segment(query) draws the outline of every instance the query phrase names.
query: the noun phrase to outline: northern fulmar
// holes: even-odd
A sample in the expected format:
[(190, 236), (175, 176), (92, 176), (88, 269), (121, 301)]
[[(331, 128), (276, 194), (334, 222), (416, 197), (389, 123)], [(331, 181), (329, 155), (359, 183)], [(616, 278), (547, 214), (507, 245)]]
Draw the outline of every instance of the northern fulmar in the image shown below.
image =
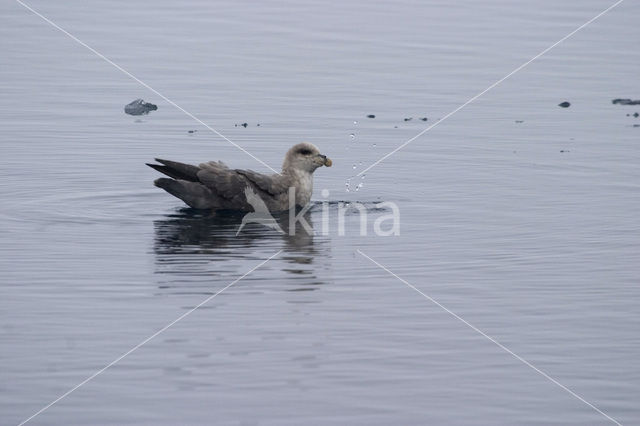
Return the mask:
[(251, 170), (231, 169), (221, 161), (212, 161), (200, 164), (198, 166), (160, 159), (155, 159), (159, 164), (146, 164), (151, 167), (170, 177), (155, 179), (154, 184), (180, 199), (194, 209), (230, 210), (250, 212), (254, 210), (245, 190), (249, 189), (262, 199), (270, 212), (289, 210), (290, 187), (295, 190), (295, 206), (303, 207), (309, 203), (313, 188), (313, 172), (323, 165), (328, 167), (332, 166), (332, 161), (320, 152), (312, 143), (299, 143), (287, 151), (280, 174), (264, 175)]

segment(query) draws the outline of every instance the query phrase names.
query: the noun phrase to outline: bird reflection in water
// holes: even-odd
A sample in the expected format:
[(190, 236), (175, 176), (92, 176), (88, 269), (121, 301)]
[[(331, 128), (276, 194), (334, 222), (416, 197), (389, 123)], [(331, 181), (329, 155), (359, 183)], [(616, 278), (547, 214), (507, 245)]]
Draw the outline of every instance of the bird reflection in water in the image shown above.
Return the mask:
[[(219, 277), (232, 281), (278, 250), (284, 250), (281, 254), (269, 262), (268, 269), (286, 272), (284, 282), (289, 285), (282, 289), (289, 291), (315, 290), (318, 285), (326, 284), (330, 278), (330, 244), (327, 236), (310, 234), (299, 221), (295, 221), (295, 232), (290, 232), (290, 213), (286, 212), (272, 215), (285, 233), (281, 233), (258, 224), (247, 224), (236, 237), (236, 233), (242, 221), (243, 213), (212, 213), (207, 211), (184, 208), (154, 222), (155, 234), (154, 249), (157, 273), (162, 275), (160, 288), (178, 289), (182, 292), (202, 292), (203, 288), (211, 287), (211, 277)], [(302, 218), (313, 228), (312, 213), (306, 212)], [(272, 277), (282, 283), (282, 273)]]

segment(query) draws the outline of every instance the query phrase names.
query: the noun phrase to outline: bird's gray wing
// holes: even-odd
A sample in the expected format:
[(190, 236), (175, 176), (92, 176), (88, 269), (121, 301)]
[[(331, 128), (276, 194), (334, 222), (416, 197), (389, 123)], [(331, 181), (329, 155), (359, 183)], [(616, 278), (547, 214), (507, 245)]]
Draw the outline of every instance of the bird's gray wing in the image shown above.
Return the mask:
[(244, 177), (260, 189), (274, 196), (287, 192), (290, 185), (290, 179), (285, 176), (276, 174), (272, 175), (266, 175), (249, 170), (236, 169), (235, 172)]
[(241, 199), (244, 200), (244, 190), (249, 183), (245, 177), (233, 170), (228, 168), (224, 163), (212, 161), (207, 163), (203, 163), (199, 165), (200, 170), (197, 174), (198, 180), (218, 196), (227, 200), (236, 202)]

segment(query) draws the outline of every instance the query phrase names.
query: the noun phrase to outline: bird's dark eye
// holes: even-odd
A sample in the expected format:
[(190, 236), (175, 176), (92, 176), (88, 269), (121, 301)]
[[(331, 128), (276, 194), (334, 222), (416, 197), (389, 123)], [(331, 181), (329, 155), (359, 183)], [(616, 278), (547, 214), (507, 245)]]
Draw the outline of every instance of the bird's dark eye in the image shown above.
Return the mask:
[(312, 153), (312, 151), (308, 149), (302, 149), (298, 152), (302, 155), (311, 155)]

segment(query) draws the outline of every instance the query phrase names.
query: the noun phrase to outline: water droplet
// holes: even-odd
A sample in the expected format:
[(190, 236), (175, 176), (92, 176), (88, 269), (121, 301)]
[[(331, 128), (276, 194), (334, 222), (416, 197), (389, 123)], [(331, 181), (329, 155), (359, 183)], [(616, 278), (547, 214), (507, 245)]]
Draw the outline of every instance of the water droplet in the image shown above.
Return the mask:
[(352, 140), (355, 140), (356, 136), (353, 132), (352, 134), (351, 132), (350, 137)]
[(356, 164), (353, 164), (352, 168), (355, 169), (356, 169), (357, 165), (356, 167)]
[(361, 180), (364, 180), (366, 176), (364, 173), (361, 177)]
[(363, 187), (363, 183), (362, 182), (358, 184), (355, 189), (356, 192), (361, 188)]
[(356, 125), (358, 124), (358, 121), (354, 121), (353, 124)]
[(360, 166), (363, 164), (361, 160), (359, 163)]
[(373, 143), (373, 147), (376, 147), (378, 145), (375, 143)]
[(346, 192), (350, 192), (350, 180), (347, 180), (345, 184), (345, 188)]

